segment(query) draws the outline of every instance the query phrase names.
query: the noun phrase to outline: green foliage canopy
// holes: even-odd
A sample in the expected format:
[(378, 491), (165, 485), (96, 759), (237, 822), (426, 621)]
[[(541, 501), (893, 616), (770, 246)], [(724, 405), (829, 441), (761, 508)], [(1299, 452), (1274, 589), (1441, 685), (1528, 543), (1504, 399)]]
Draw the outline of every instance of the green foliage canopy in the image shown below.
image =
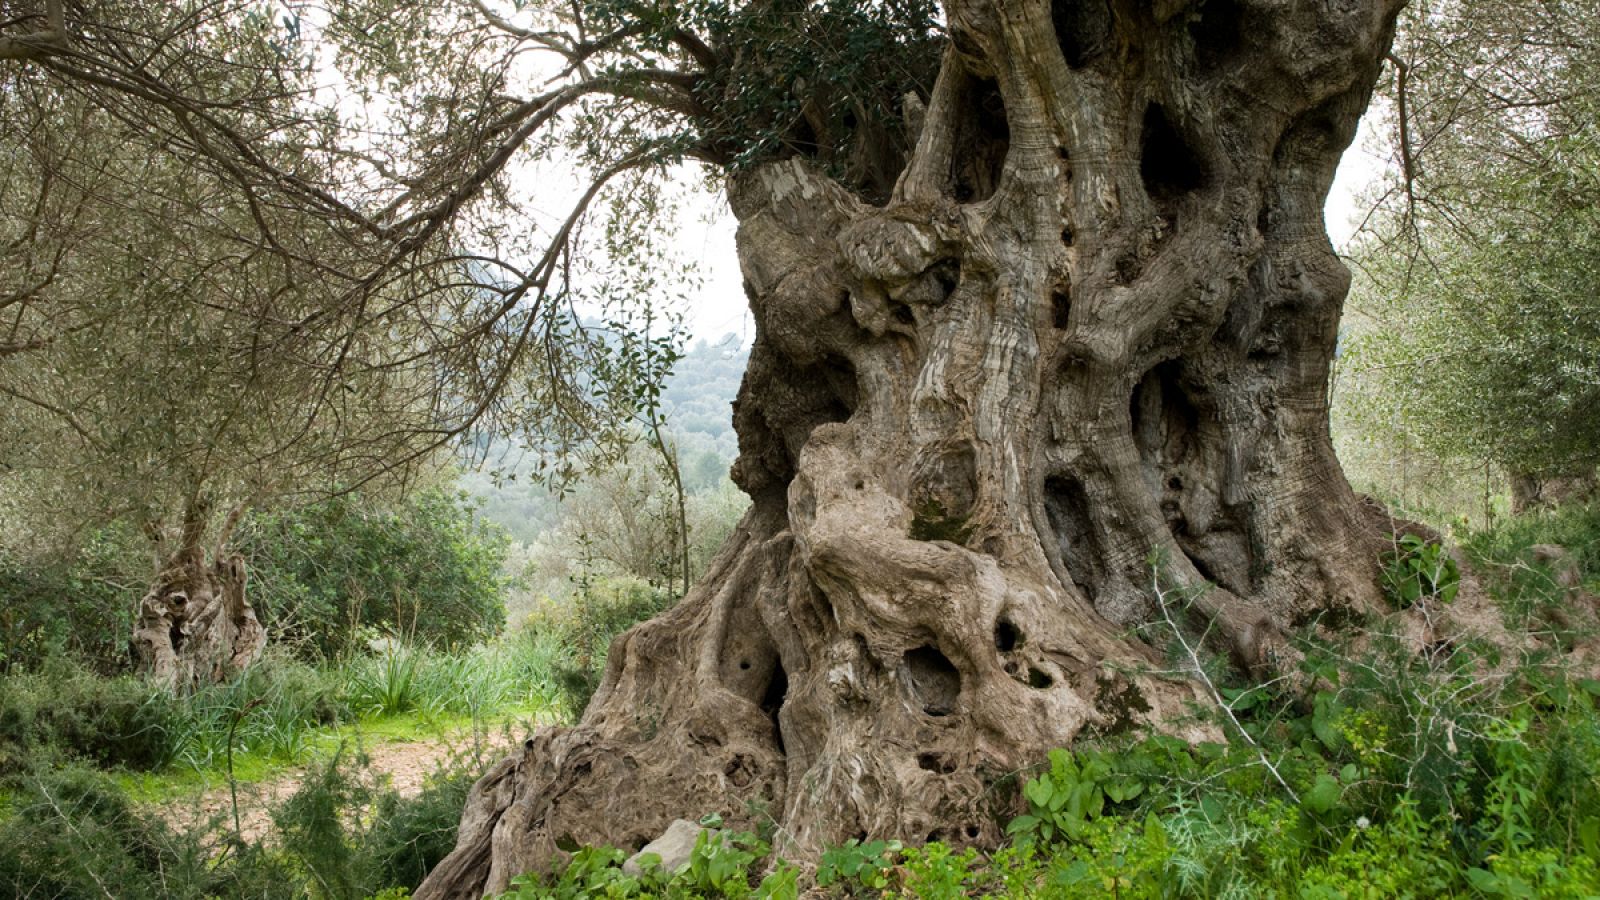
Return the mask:
[(1397, 43), (1393, 138), (1399, 163), (1355, 252), (1359, 273), (1353, 304), (1359, 317), (1342, 362), (1355, 425), (1442, 458), (1494, 463), (1514, 472), (1557, 473), (1592, 471), (1600, 458), (1600, 164), (1600, 23), (1600, 6), (1586, 0), (1509, 0), (1488, 4), (1438, 0), (1412, 5)]

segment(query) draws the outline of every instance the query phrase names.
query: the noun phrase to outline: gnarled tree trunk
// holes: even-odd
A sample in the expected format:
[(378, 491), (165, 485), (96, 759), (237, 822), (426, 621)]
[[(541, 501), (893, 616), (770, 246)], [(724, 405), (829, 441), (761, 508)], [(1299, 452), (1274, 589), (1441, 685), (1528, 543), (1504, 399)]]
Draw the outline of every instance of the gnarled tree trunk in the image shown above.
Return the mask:
[(1563, 504), (1590, 502), (1600, 495), (1600, 477), (1593, 468), (1563, 473), (1536, 473), (1516, 471), (1511, 473), (1511, 513), (1516, 516), (1539, 508), (1552, 508)]
[(710, 571), (680, 605), (615, 642), (603, 684), (578, 727), (541, 733), (474, 788), (456, 851), (429, 876), (418, 897), (475, 897), (551, 860), (565, 839), (637, 848), (676, 818), (721, 811), (736, 826), (774, 818), (791, 857), (858, 835), (984, 843), (1000, 839), (1008, 776), (1083, 735), (1157, 726), (1181, 732), (1194, 684), (1172, 674), (1134, 629), (1161, 616), (1151, 587), (1153, 559), (1174, 586), (1216, 585), (1196, 606), (1240, 668), (1260, 672), (1285, 662), (1284, 633), (1330, 612), (1347, 622), (1387, 612), (1376, 574), (1383, 524), (1350, 490), (1331, 449), (1326, 390), (1348, 276), (1324, 235), (1322, 203), (1387, 52), (1397, 0), (1289, 3), (1278, 0), (949, 0), (952, 42), (927, 107), (908, 99), (921, 134), (889, 202), (870, 206), (800, 159), (769, 164), (731, 179), (729, 194), (757, 336), (734, 416), (742, 450), (733, 474), (755, 504)]
[(193, 503), (187, 511), (180, 545), (142, 600), (131, 646), (141, 670), (175, 690), (187, 690), (218, 682), (242, 670), (259, 657), (266, 643), (266, 634), (246, 596), (246, 572), (242, 556), (220, 557), (210, 564), (201, 543), (205, 525), (204, 507)]

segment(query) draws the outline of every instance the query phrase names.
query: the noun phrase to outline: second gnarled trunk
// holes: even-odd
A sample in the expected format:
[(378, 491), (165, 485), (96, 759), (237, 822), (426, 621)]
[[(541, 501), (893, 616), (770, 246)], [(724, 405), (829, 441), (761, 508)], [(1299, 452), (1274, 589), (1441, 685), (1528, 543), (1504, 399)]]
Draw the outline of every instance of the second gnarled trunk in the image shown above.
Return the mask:
[(1376, 576), (1382, 529), (1347, 486), (1328, 440), (1327, 383), (1348, 276), (1323, 232), (1322, 203), (1378, 73), (1398, 3), (952, 1), (946, 9), (953, 38), (906, 170), (886, 205), (869, 205), (799, 158), (736, 175), (728, 188), (757, 336), (734, 416), (741, 449), (734, 476), (755, 504), (710, 571), (679, 606), (616, 641), (602, 687), (578, 727), (542, 733), (473, 790), (456, 852), (429, 877), (418, 897), (471, 897), (550, 861), (569, 840), (637, 848), (676, 818), (719, 812), (737, 826), (772, 821), (793, 856), (856, 836), (994, 843), (1012, 801), (1005, 778), (1082, 735), (1155, 727), (1201, 735), (1184, 717), (1199, 693), (1135, 635), (1158, 617), (1151, 564), (1176, 586), (1216, 585), (1198, 605), (1221, 649), (1248, 671), (1277, 665), (1284, 633), (1330, 612), (1349, 622), (1386, 611)]
[[(207, 524), (207, 504), (197, 500), (187, 506), (177, 548), (167, 559), (141, 602), (130, 646), (141, 673), (173, 690), (186, 691), (221, 682), (243, 671), (261, 655), (266, 643), (266, 633), (247, 597), (247, 574), (242, 556), (217, 554), (209, 561), (202, 543)], [(238, 514), (229, 517), (229, 531)]]

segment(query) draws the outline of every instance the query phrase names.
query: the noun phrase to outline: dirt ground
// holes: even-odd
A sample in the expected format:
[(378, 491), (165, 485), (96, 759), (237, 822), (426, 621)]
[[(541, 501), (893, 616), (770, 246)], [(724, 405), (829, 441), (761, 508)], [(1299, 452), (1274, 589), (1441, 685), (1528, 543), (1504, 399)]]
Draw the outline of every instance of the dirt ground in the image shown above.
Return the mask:
[[(389, 738), (349, 744), (344, 752), (351, 753), (359, 748), (370, 761), (365, 771), (380, 783), (385, 783), (405, 797), (419, 794), (429, 776), (457, 758), (477, 768), (486, 769), (507, 754), (518, 738), (505, 731), (472, 732), (469, 728), (419, 740)], [(282, 772), (264, 781), (238, 784), (239, 819), (244, 840), (253, 842), (269, 836), (273, 830), (271, 810), (297, 792), (308, 770), (309, 763)], [(230, 790), (225, 780), (193, 796), (160, 805), (164, 816), (174, 827), (193, 828), (216, 819), (219, 829), (232, 831)]]

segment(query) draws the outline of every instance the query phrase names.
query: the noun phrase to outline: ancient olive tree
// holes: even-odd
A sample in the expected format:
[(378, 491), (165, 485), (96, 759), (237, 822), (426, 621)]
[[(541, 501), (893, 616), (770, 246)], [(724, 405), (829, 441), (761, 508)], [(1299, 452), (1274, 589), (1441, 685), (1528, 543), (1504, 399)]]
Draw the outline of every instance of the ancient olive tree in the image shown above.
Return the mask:
[[(510, 304), (462, 308), (450, 323), (546, 322), (552, 299), (605, 290), (584, 279), (580, 224), (598, 214), (611, 250), (649, 210), (651, 179), (675, 161), (698, 159), (723, 178), (757, 335), (734, 415), (741, 451), (733, 473), (753, 505), (710, 569), (680, 605), (615, 642), (603, 684), (577, 727), (543, 732), (477, 784), (456, 847), (417, 895), (475, 897), (551, 860), (570, 841), (639, 846), (677, 817), (718, 810), (740, 825), (770, 814), (796, 854), (859, 834), (994, 842), (1004, 777), (1080, 735), (1154, 726), (1196, 733), (1184, 716), (1202, 691), (1138, 635), (1155, 619), (1202, 632), (1245, 673), (1262, 675), (1293, 661), (1287, 633), (1323, 620), (1355, 623), (1388, 613), (1376, 569), (1388, 522), (1353, 495), (1330, 448), (1327, 380), (1348, 276), (1324, 237), (1321, 205), (1387, 52), (1400, 0), (1303, 3), (1280, 0), (949, 0), (940, 11), (924, 0), (794, 0), (427, 5), (372, 1), (337, 5), (319, 27), (345, 77), (398, 123), (379, 141), (342, 140), (341, 183), (320, 187), (254, 159), (235, 163), (285, 201), (323, 209), (373, 248), (370, 271), (413, 277), (438, 253), (491, 261), (455, 269)], [(510, 173), (540, 159), (587, 175), (558, 226), (517, 231), (527, 191)], [(526, 342), (511, 329), (496, 358), (544, 359), (558, 341)], [(507, 378), (489, 378), (471, 396), (503, 405)], [(183, 96), (137, 82), (166, 111), (186, 109)], [(39, 65), (70, 79), (84, 61), (45, 55)], [(127, 62), (96, 56), (114, 86), (128, 86)], [(1178, 610), (1155, 587), (1193, 595), (1215, 586)]]
[[(1002, 777), (1080, 735), (1179, 723), (1198, 691), (1134, 631), (1165, 612), (1152, 588), (1152, 559), (1166, 585), (1215, 587), (1190, 609), (1243, 671), (1264, 673), (1292, 656), (1282, 636), (1324, 615), (1355, 622), (1386, 611), (1375, 573), (1384, 524), (1349, 489), (1329, 445), (1327, 381), (1348, 276), (1327, 244), (1320, 212), (1335, 168), (1365, 106), (1389, 42), (1398, 3), (951, 1), (939, 28), (925, 8), (776, 2), (726, 10), (605, 4), (609, 15), (512, 22), (476, 7), (510, 45), (550, 47), (571, 61), (569, 74), (625, 82), (609, 122), (690, 122), (691, 153), (723, 166), (757, 338), (735, 413), (741, 452), (734, 475), (754, 505), (705, 578), (678, 607), (618, 639), (600, 690), (577, 727), (543, 733), (480, 781), (468, 805), (458, 847), (418, 892), (421, 897), (475, 896), (551, 859), (569, 840), (639, 846), (676, 817), (717, 810), (740, 821), (764, 809), (798, 853), (861, 834), (994, 842)], [(815, 56), (809, 71), (788, 71), (782, 37)], [(833, 52), (882, 67), (830, 78)], [(782, 95), (756, 115), (746, 101), (762, 89)], [(938, 57), (932, 85), (917, 80)]]
[[(241, 669), (259, 654), (267, 637), (247, 596), (243, 561), (229, 548), (232, 529), (250, 506), (292, 502), (377, 478), (394, 485), (416, 475), (427, 437), (404, 427), (426, 411), (421, 375), (411, 367), (381, 367), (385, 349), (352, 348), (342, 373), (329, 377), (330, 336), (316, 328), (295, 336), (289, 330), (319, 299), (262, 246), (251, 211), (227, 185), (156, 147), (159, 139), (46, 84), (0, 74), (0, 112), (19, 127), (0, 136), (6, 162), (0, 164), (0, 267), (12, 291), (6, 302), (13, 352), (0, 357), (0, 461), (9, 508), (6, 534), (19, 551), (71, 544), (83, 530), (123, 521), (150, 539), (155, 571), (130, 638), (141, 667), (177, 687), (211, 682)], [(320, 252), (317, 225), (270, 209), (256, 212), (292, 249)]]
[(1600, 5), (1593, 2), (1462, 2), (1430, 0), (1407, 10), (1396, 46), (1388, 129), (1396, 165), (1354, 254), (1361, 275), (1353, 303), (1358, 312), (1340, 390), (1353, 423), (1391, 459), (1398, 446), (1409, 446), (1458, 468), (1489, 464), (1511, 475), (1513, 509), (1595, 491), (1595, 466), (1600, 463), (1600, 320), (1595, 315), (1600, 243), (1600, 142), (1594, 86), (1600, 72)]

